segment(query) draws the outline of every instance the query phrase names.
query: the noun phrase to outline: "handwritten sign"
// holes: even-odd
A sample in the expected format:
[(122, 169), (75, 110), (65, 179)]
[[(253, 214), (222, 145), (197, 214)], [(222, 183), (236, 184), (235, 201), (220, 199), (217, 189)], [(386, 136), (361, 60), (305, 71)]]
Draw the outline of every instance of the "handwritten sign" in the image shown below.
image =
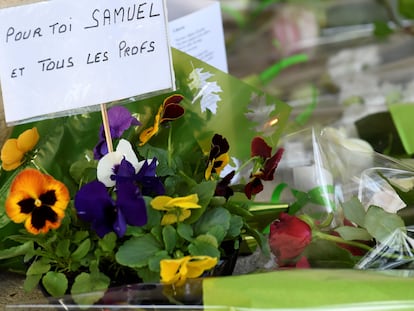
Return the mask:
[(17, 123), (47, 115), (146, 94), (174, 89), (174, 79), (168, 35), (165, 5), (163, 0), (144, 1), (122, 0), (54, 0), (0, 10), (0, 76), (5, 112), (5, 119), (8, 124)]

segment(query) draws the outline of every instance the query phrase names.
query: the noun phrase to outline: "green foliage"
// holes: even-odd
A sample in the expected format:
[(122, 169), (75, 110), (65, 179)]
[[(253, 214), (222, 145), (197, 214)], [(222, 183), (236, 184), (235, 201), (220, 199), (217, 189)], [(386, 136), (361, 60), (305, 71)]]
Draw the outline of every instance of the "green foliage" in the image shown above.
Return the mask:
[(389, 27), (388, 23), (387, 23), (383, 21), (378, 21), (374, 23), (374, 35), (379, 38), (385, 38), (394, 33), (394, 30)]
[(370, 206), (367, 212), (365, 220), (365, 226), (368, 232), (378, 241), (383, 241), (393, 233), (397, 229), (401, 229), (405, 228), (404, 222), (401, 217), (395, 214), (385, 212), (382, 208), (375, 206)]
[(398, 0), (398, 10), (400, 14), (409, 19), (414, 19), (414, 5), (413, 1), (409, 0)]
[(320, 239), (315, 240), (311, 242), (311, 243), (306, 249), (304, 253), (312, 267), (319, 268), (353, 268), (353, 267), (357, 261), (348, 251), (340, 247), (334, 242)]

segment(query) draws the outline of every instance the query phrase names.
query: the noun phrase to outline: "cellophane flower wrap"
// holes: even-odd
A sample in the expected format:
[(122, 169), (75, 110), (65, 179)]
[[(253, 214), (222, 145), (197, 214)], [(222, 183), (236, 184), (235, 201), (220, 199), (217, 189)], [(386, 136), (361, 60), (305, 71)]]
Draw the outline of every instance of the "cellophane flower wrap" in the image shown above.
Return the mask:
[[(281, 144), (289, 146), (285, 149), (285, 157), (280, 164), (279, 173), (284, 182), (273, 181), (273, 200), (290, 200), (287, 213), (283, 213), (270, 225), (269, 244), (280, 267), (317, 268), (345, 268), (370, 269), (411, 268), (413, 260), (412, 214), (414, 170), (408, 163), (376, 152), (367, 142), (357, 138), (350, 138), (338, 128), (328, 127), (320, 129), (312, 128), (300, 132), (302, 139), (295, 135)], [(290, 166), (283, 162), (292, 159), (292, 151), (307, 150), (312, 160), (310, 164), (316, 177), (310, 179), (304, 174), (304, 178), (313, 182), (309, 189), (298, 190), (294, 172), (299, 166)], [(295, 148), (288, 150), (294, 141)]]
[(243, 235), (253, 235), (265, 251), (267, 247), (265, 236), (248, 223), (254, 216), (248, 209), (260, 189), (261, 179), (272, 179), (282, 152), (275, 147), (288, 118), (290, 109), (287, 105), (236, 79), (186, 54), (173, 49), (173, 56), (177, 91), (141, 100), (131, 99), (107, 107), (113, 152), (103, 131), (101, 113), (92, 112), (16, 126), (2, 150), (2, 169), (0, 177), (0, 263), (3, 268), (25, 271), (27, 277), (24, 286), (27, 291), (41, 283), (50, 295), (59, 296), (69, 292), (73, 294), (106, 289), (116, 280), (124, 282), (161, 282), (179, 287), (189, 278), (199, 277), (216, 267), (225, 256), (222, 244), (229, 241), (236, 250)]

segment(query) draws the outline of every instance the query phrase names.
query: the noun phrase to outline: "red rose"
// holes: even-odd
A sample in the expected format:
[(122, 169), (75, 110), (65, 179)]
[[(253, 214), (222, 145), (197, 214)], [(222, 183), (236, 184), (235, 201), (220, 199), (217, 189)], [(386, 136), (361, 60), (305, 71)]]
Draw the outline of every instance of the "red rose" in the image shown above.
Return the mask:
[(291, 261), (300, 255), (312, 239), (312, 231), (310, 226), (299, 218), (295, 216), (292, 216), (286, 213), (281, 213), (278, 220), (274, 221), (270, 226), (269, 243), (272, 253), (276, 256), (279, 266), (289, 265), (289, 261)]

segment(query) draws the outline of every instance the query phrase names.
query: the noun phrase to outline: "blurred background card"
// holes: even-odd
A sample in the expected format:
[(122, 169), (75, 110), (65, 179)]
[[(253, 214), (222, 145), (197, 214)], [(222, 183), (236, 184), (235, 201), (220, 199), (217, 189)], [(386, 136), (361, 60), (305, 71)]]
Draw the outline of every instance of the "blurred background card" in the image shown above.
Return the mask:
[(169, 23), (171, 46), (203, 61), (225, 72), (228, 72), (223, 26), (219, 1), (206, 1), (168, 0), (167, 4)]

